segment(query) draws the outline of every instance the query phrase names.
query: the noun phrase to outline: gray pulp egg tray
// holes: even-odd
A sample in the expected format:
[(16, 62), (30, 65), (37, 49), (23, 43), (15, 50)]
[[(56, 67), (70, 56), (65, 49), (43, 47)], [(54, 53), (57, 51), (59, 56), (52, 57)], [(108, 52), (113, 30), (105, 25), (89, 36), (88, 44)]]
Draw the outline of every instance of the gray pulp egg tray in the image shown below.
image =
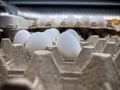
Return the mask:
[(103, 38), (99, 38), (99, 37), (95, 35), (89, 37), (88, 40), (84, 41), (81, 37), (81, 42), (80, 43), (82, 47), (82, 49), (78, 57), (79, 58), (73, 59), (63, 58), (57, 47), (46, 47), (46, 50), (41, 50), (35, 51), (31, 58), (30, 56), (29, 56), (24, 48), (24, 46), (19, 44), (12, 44), (12, 43), (9, 38), (6, 38), (2, 39), (1, 43), (0, 56), (0, 84), (5, 80), (9, 78), (24, 78), (29, 79), (34, 87), (34, 90), (120, 90), (120, 41), (119, 37), (115, 36)]

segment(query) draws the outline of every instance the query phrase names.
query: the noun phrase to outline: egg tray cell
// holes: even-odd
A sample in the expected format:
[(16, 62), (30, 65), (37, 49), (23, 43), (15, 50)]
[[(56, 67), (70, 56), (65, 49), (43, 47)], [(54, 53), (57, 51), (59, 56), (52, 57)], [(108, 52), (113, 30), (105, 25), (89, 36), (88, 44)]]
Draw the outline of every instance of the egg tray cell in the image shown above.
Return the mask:
[(5, 80), (11, 78), (19, 78), (23, 77), (30, 80), (31, 81), (33, 86), (34, 86), (34, 90), (119, 90), (120, 88), (120, 78), (119, 80), (120, 74), (120, 60), (119, 62), (120, 56), (120, 38), (117, 36), (108, 37), (102, 38), (98, 38), (100, 37), (96, 35), (92, 35), (94, 36), (90, 36), (86, 41), (82, 38), (80, 38), (80, 44), (82, 47), (82, 49), (77, 59), (65, 58), (62, 56), (57, 47), (48, 47), (47, 46), (45, 50), (39, 50), (35, 51), (31, 58), (26, 51), (23, 45), (17, 44), (12, 44), (12, 43), (9, 38), (3, 38), (0, 45), (1, 46), (0, 53), (0, 84)]

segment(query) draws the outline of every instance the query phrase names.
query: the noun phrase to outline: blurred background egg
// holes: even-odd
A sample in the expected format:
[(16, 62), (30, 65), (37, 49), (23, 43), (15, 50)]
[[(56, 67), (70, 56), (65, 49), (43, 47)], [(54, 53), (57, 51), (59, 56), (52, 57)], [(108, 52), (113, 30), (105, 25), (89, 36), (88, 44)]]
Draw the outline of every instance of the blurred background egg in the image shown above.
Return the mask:
[(58, 37), (59, 37), (60, 33), (58, 29), (54, 28), (49, 28), (51, 29), (48, 29), (44, 32), (47, 32), (51, 34), (55, 39), (56, 41)]
[(56, 24), (59, 25), (63, 22), (64, 19), (61, 17), (57, 17), (53, 19)]
[(43, 50), (48, 46), (52, 46), (52, 43), (48, 36), (44, 33), (38, 32), (35, 33), (31, 35), (31, 36), (27, 41), (25, 47), (30, 55), (32, 55), (32, 53), (36, 50)]
[(69, 25), (75, 25), (77, 21), (77, 19), (73, 16), (68, 16), (65, 20), (65, 22)]
[(72, 58), (77, 58), (81, 50), (81, 47), (78, 41), (73, 35), (68, 32), (63, 32), (59, 37), (57, 41), (57, 46), (59, 50), (63, 56), (63, 57), (71, 59)]
[(43, 26), (47, 24), (47, 23), (53, 21), (51, 20), (53, 19), (48, 16), (42, 16), (42, 18), (41, 16), (37, 22), (39, 26), (40, 24), (40, 26), (43, 25)]
[(65, 31), (71, 33), (80, 43), (80, 38), (78, 34), (75, 30), (71, 29), (67, 29), (69, 30)]
[(54, 36), (50, 33), (48, 29), (45, 31), (44, 32), (51, 40), (53, 45), (57, 44), (56, 43), (56, 40)]
[(92, 22), (93, 22), (97, 25), (95, 26), (102, 27), (106, 26), (107, 23), (104, 17), (102, 16), (96, 16), (92, 17)]
[(21, 30), (17, 32), (14, 38), (13, 43), (16, 44), (23, 44), (23, 46), (31, 35), (31, 33), (26, 30)]
[(85, 16), (87, 15), (83, 16), (80, 18), (80, 22), (82, 26), (90, 26), (91, 24), (91, 20), (90, 16)]

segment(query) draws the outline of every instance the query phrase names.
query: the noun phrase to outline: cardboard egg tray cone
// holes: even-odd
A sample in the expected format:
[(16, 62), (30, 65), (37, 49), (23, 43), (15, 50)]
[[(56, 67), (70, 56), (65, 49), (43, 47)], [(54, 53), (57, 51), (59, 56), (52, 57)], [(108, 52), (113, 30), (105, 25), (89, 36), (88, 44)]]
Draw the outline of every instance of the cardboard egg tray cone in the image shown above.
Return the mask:
[(102, 51), (102, 53), (108, 53), (112, 55), (114, 57), (116, 53), (116, 43), (114, 42), (107, 42), (107, 43), (104, 47)]
[(118, 43), (120, 39), (119, 36), (110, 36), (112, 37), (108, 40), (111, 42), (114, 42)]
[(16, 77), (18, 75), (19, 78), (19, 74), (22, 75), (23, 75), (24, 72), (27, 67), (27, 65), (29, 61), (29, 56), (28, 56), (26, 51), (23, 46), (24, 45), (16, 44), (11, 44), (13, 43), (9, 40), (11, 39), (6, 38), (4, 40), (3, 38), (1, 44), (2, 52), (1, 50), (2, 54), (1, 52), (3, 58), (5, 62), (6, 68), (8, 72), (8, 74), (11, 74), (7, 76), (10, 77), (8, 76), (12, 77), (13, 76), (14, 78), (14, 73)]
[[(82, 72), (81, 77), (80, 79), (84, 82), (80, 82), (83, 83), (85, 85), (87, 85), (85, 86), (90, 88), (87, 90), (107, 90), (106, 85), (105, 87), (105, 83), (108, 83), (112, 89), (113, 90), (119, 90), (119, 77), (117, 73), (116, 72), (116, 68), (115, 70), (114, 64), (112, 58), (110, 54), (94, 53), (93, 53), (91, 57), (91, 59), (89, 63), (88, 63), (84, 69), (82, 69), (81, 74)], [(99, 85), (96, 84), (100, 83), (99, 84)], [(100, 84), (100, 88), (99, 86)]]
[(58, 27), (58, 26), (53, 20), (49, 22), (44, 26), (53, 27)]
[(80, 36), (80, 41), (82, 42), (86, 41), (81, 37)]
[(8, 72), (7, 69), (4, 58), (3, 59), (1, 52), (0, 54), (0, 86), (1, 84), (1, 83), (7, 79)]
[[(14, 61), (15, 65), (17, 65), (16, 68), (24, 68), (27, 62), (29, 61), (29, 56), (28, 56), (26, 51), (23, 45), (19, 44), (11, 44), (13, 43), (9, 40), (11, 39), (5, 38), (3, 39), (2, 39), (1, 43), (2, 45), (1, 46), (3, 50), (3, 51), (5, 54), (5, 58), (6, 62), (11, 61), (11, 60)], [(25, 62), (25, 65), (21, 66), (23, 67), (19, 66), (18, 65), (22, 64), (20, 65), (24, 64)]]
[(60, 25), (60, 27), (68, 27), (69, 25), (64, 21), (62, 21)]
[(1, 42), (1, 49), (2, 47), (4, 54), (5, 52), (5, 58), (6, 62), (12, 59), (14, 54), (15, 54), (14, 49), (12, 45), (12, 43), (10, 39), (8, 38), (3, 38)]
[(116, 45), (116, 53), (118, 53), (120, 49), (120, 40)]
[(91, 43), (94, 47), (96, 43), (99, 38), (99, 36), (97, 35), (91, 35), (87, 40), (87, 42)]
[[(33, 79), (34, 82), (35, 77), (36, 75), (37, 76), (39, 80), (43, 83), (43, 89), (45, 88), (47, 90), (57, 90), (55, 89), (60, 90), (62, 89), (62, 86), (60, 82), (61, 82), (60, 79), (60, 73), (57, 66), (55, 65), (55, 61), (51, 52), (49, 51), (35, 51), (35, 52), (32, 58), (30, 66), (28, 68), (30, 68), (35, 71), (31, 72), (29, 69), (28, 69), (28, 73), (27, 71), (26, 76), (30, 77), (31, 81)], [(35, 76), (33, 76), (32, 72), (33, 74), (34, 73)], [(43, 82), (41, 81), (42, 79), (43, 81)]]
[(96, 42), (95, 47), (98, 53), (99, 52), (100, 53), (105, 45), (107, 44), (107, 39), (101, 38), (99, 38)]
[(119, 63), (120, 57), (120, 51), (119, 51), (114, 59), (115, 65), (116, 63), (116, 69), (118, 70), (119, 76), (120, 74), (120, 61)]
[(85, 41), (81, 41), (80, 43), (81, 47), (88, 46), (92, 45), (91, 44)]
[(80, 27), (81, 25), (80, 21), (78, 19), (76, 23), (74, 26), (75, 27)]

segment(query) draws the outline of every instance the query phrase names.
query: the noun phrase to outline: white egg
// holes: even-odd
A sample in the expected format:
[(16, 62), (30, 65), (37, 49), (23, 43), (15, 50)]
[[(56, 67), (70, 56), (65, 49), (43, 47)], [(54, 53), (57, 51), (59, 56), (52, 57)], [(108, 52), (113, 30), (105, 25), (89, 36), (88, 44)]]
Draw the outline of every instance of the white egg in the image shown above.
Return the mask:
[(16, 44), (23, 44), (23, 46), (31, 35), (31, 33), (26, 30), (21, 30), (17, 32), (14, 38), (13, 43)]
[(51, 29), (48, 29), (44, 32), (47, 32), (51, 34), (55, 39), (56, 41), (58, 37), (59, 37), (60, 33), (58, 29), (54, 28), (49, 28)]
[(38, 25), (45, 25), (53, 19), (48, 16), (44, 16), (42, 17), (38, 20)]
[(46, 30), (44, 33), (50, 38), (54, 46), (56, 44), (56, 40), (54, 36), (49, 32)]
[(63, 21), (64, 19), (60, 17), (56, 17), (55, 19), (54, 17), (54, 22), (58, 25), (60, 25)]
[(67, 29), (69, 30), (65, 31), (71, 33), (80, 43), (80, 38), (78, 34), (75, 30), (71, 29)]
[(32, 53), (36, 50), (43, 50), (48, 46), (52, 46), (52, 43), (48, 36), (44, 33), (39, 32), (35, 32), (37, 33), (32, 34), (30, 38), (27, 40), (26, 45), (25, 47), (30, 55), (32, 55)]
[(81, 47), (77, 39), (71, 34), (67, 32), (63, 32), (60, 36), (57, 41), (57, 46), (59, 50), (63, 56), (63, 57), (71, 59), (76, 58), (77, 58), (81, 50)]
[(77, 21), (75, 17), (73, 16), (68, 16), (65, 20), (65, 22), (69, 25), (75, 25), (75, 24)]
[(103, 16), (96, 16), (92, 17), (92, 22), (95, 22), (97, 26), (102, 27), (104, 27), (106, 25), (106, 21)]
[(90, 26), (91, 24), (91, 18), (88, 16), (82, 16), (80, 19), (81, 25), (86, 26)]

